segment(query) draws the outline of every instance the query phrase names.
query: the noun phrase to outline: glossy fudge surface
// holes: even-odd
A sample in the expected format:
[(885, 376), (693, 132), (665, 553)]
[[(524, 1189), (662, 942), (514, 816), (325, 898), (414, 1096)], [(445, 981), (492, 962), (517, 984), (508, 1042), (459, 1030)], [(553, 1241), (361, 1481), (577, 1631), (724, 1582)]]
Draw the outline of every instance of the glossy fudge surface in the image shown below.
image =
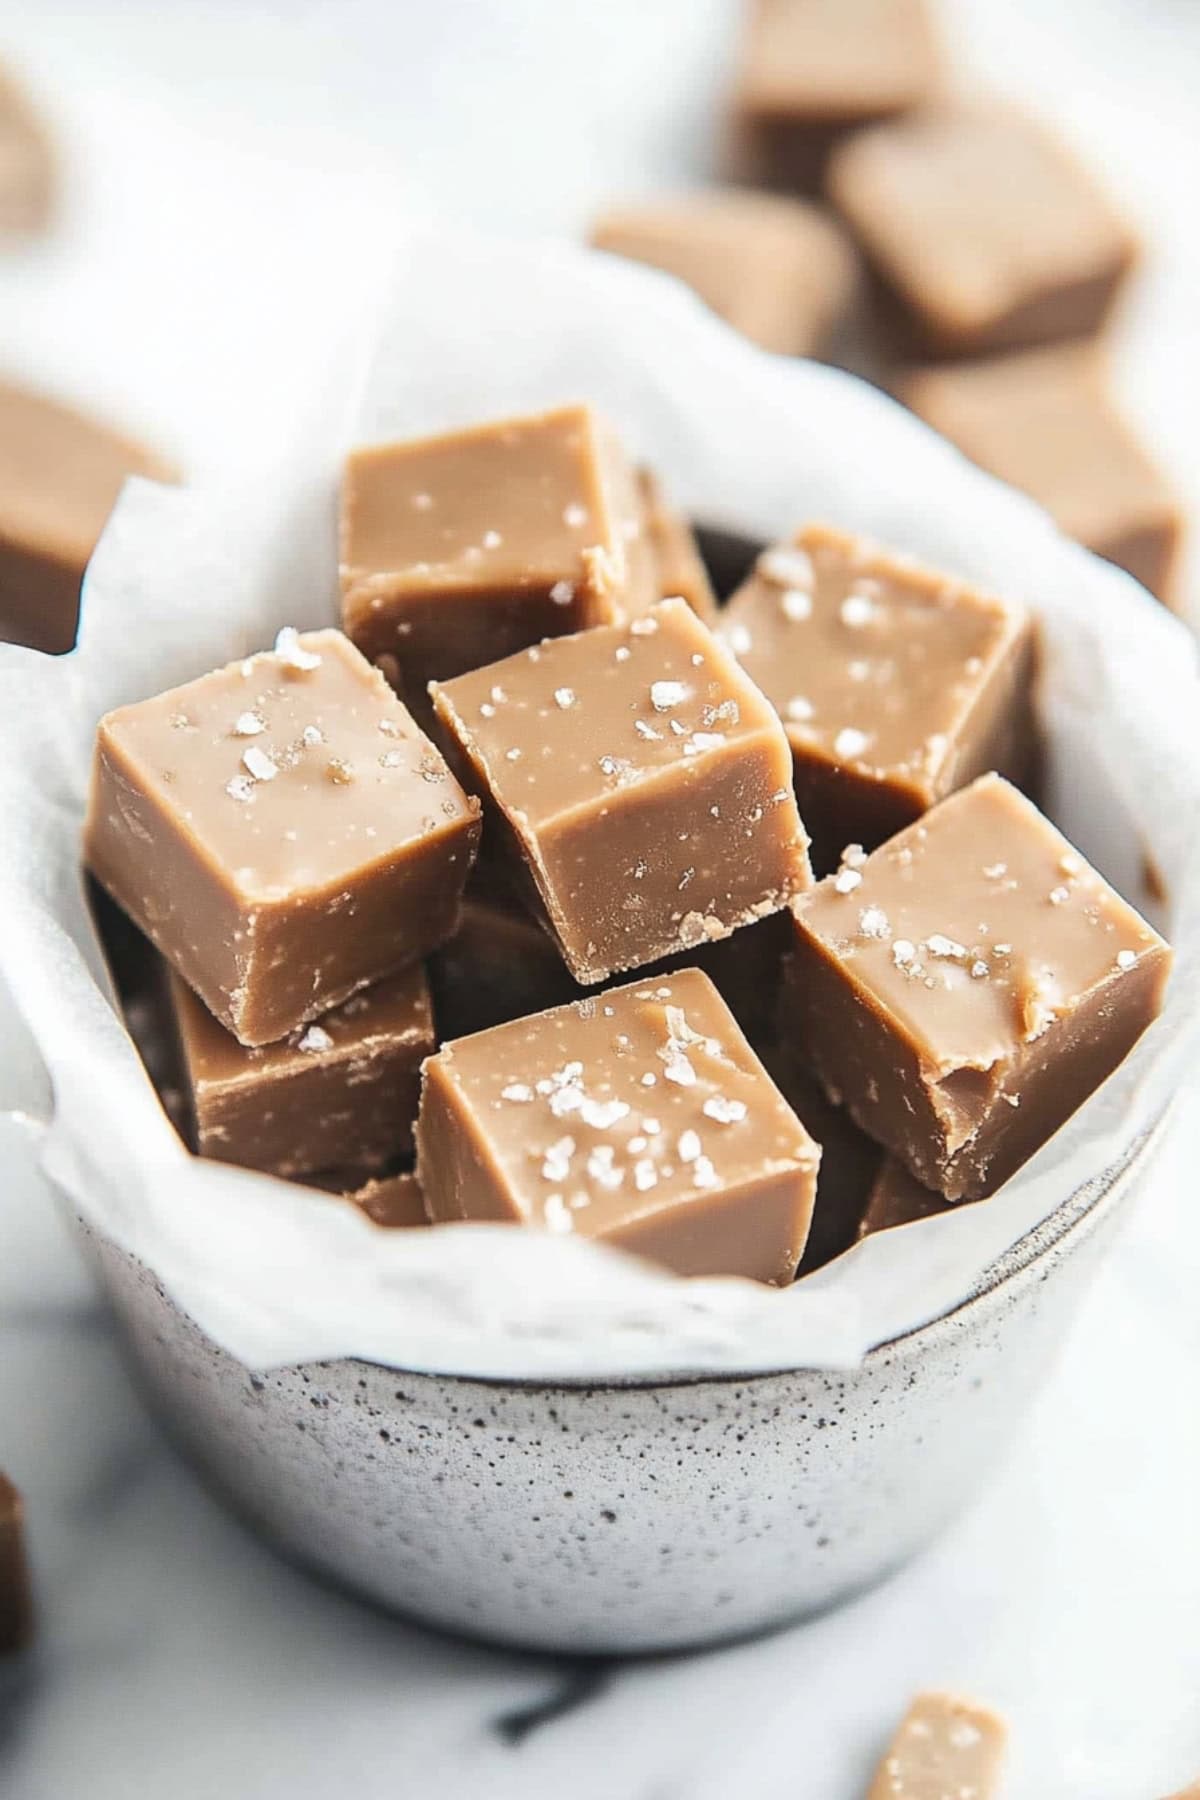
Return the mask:
[(900, 1725), (870, 1787), (867, 1800), (994, 1800), (999, 1795), (1008, 1728), (996, 1714), (974, 1702), (939, 1693), (917, 1695)]
[(136, 474), (169, 481), (175, 477), (168, 465), (147, 449), (50, 398), (6, 383), (0, 383), (0, 639), (55, 653), (70, 650), (76, 639), (81, 583), (85, 569), (126, 477)]
[(711, 624), (717, 613), (717, 601), (693, 531), (686, 518), (672, 505), (659, 479), (651, 469), (641, 468), (637, 475), (644, 527), (654, 565), (656, 599), (682, 597), (705, 622)]
[(120, 708), (100, 722), (85, 840), (85, 857), (94, 874), (226, 1027), (244, 1044), (270, 1043), (421, 956), (452, 932), (479, 831), (478, 810), (381, 677), (339, 632), (282, 633), (277, 650), (243, 660), (164, 694)]
[(340, 574), (344, 630), (372, 661), (390, 657), (405, 693), (422, 694), (426, 683), (490, 663), (541, 639), (640, 611), (657, 598), (652, 557), (645, 536), (634, 471), (609, 425), (586, 406), (569, 406), (549, 413), (488, 423), (434, 438), (363, 448), (346, 460), (341, 501)]
[(197, 1151), (205, 1156), (290, 1177), (346, 1164), (362, 1168), (377, 1168), (412, 1150), (422, 1060), (435, 1049), (432, 1009), (424, 969), (418, 964), (361, 992), (282, 1041), (257, 1048), (242, 1046), (175, 975), (170, 984), (174, 1021), (189, 1088)]
[(596, 247), (657, 267), (685, 282), (714, 312), (760, 347), (776, 353), (801, 356), (818, 355), (827, 347), (852, 298), (857, 268), (853, 250), (840, 226), (814, 206), (791, 197), (731, 189), (615, 210), (595, 221), (590, 238)]
[(1038, 122), (1006, 104), (964, 102), (940, 106), (871, 129), (844, 142), (834, 153), (829, 172), (830, 192), (901, 312), (897, 322), (909, 338), (938, 354), (973, 354), (1086, 335), (1100, 327), (1135, 256), (1135, 241), (1102, 191), (1062, 144)]
[(490, 805), (488, 828), (519, 864), (574, 977), (589, 984), (713, 938), (779, 910), (811, 880), (804, 832), (794, 805), (788, 744), (773, 711), (718, 640), (682, 601), (668, 601), (626, 626), (603, 628), (548, 643), (434, 689), (436, 714), (459, 747), (468, 774)]
[(898, 384), (899, 395), (914, 411), (984, 469), (1035, 498), (1069, 536), (1128, 571), (1160, 599), (1171, 602), (1182, 527), (1181, 508), (1165, 478), (1114, 406), (1102, 358), (1088, 345), (1034, 350), (944, 367), (913, 370)]
[(1032, 764), (1035, 740), (1030, 691), (1034, 649), (1033, 627), (1023, 607), (990, 596), (870, 542), (819, 524), (798, 531), (793, 543), (766, 550), (723, 614), (721, 636), (781, 715), (794, 755), (797, 798), (819, 872), (827, 872), (850, 842), (872, 847), (917, 817), (935, 800), (991, 768), (1022, 780)]
[(1117, 1066), (1159, 1010), (1171, 953), (1157, 933), (1110, 888), (1026, 798), (992, 774), (946, 800), (855, 868), (824, 881), (795, 904), (796, 937), (784, 1006), (784, 1028), (832, 1096), (842, 1099), (860, 1127), (902, 1161), (923, 1185), (953, 1200), (989, 1194), (1031, 1156)]
[(419, 1172), (432, 1220), (504, 1220), (605, 1240), (689, 1275), (738, 1274), (777, 1284), (792, 1280), (809, 1227), (820, 1152), (775, 1087), (708, 978), (692, 969), (670, 979), (632, 984), (443, 1047), (427, 1066), (418, 1133)]
[(21, 1497), (14, 1485), (4, 1474), (0, 1472), (0, 1657), (23, 1648), (28, 1641), (32, 1625), (32, 1607), (24, 1538), (23, 1507)]

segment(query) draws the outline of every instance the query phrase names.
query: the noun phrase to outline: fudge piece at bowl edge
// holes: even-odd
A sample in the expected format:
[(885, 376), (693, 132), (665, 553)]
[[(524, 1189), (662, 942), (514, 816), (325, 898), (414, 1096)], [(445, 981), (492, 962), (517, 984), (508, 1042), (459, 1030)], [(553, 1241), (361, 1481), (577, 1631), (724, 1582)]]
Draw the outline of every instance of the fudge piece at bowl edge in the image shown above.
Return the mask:
[(730, 654), (682, 600), (671, 600), (630, 622), (553, 640), (431, 690), (438, 719), (457, 747), (466, 784), (480, 789), (488, 806), (488, 831), (541, 909), (573, 976), (587, 985), (704, 942), (779, 910), (811, 881), (806, 838), (792, 792), (790, 750), (776, 715)]
[(710, 980), (696, 969), (665, 980), (639, 981), (445, 1046), (426, 1064), (418, 1133), (418, 1170), (431, 1220), (509, 1221), (604, 1240), (688, 1275), (741, 1275), (777, 1285), (792, 1281), (809, 1230), (820, 1151), (760, 1064)]
[(659, 478), (651, 469), (643, 467), (636, 472), (643, 522), (654, 567), (654, 599), (683, 598), (706, 623), (712, 624), (717, 614), (717, 600), (693, 530), (689, 522), (671, 503)]
[(810, 1231), (798, 1272), (803, 1277), (835, 1259), (858, 1242), (873, 1183), (886, 1154), (854, 1124), (845, 1107), (831, 1102), (818, 1080), (803, 1064), (791, 1044), (782, 1041), (763, 1050), (763, 1060), (777, 1086), (810, 1135), (820, 1145), (822, 1154)]
[(422, 695), (427, 683), (491, 663), (540, 640), (642, 611), (657, 598), (654, 560), (644, 527), (635, 472), (610, 426), (586, 405), (573, 405), (542, 414), (490, 422), (435, 437), (360, 448), (346, 459), (341, 496), (340, 577), (344, 629), (367, 657), (383, 665), (407, 694)]
[(753, 0), (746, 17), (735, 106), (735, 128), (740, 139), (740, 163), (747, 175), (785, 188), (817, 188), (831, 148), (850, 129), (906, 111), (926, 99), (940, 79), (940, 58), (928, 0), (787, 0)]
[(1006, 103), (952, 101), (864, 131), (836, 148), (829, 168), (829, 191), (887, 290), (901, 341), (939, 355), (969, 355), (1083, 336), (1100, 329), (1136, 257), (1136, 241), (1105, 195), (1057, 138), (1039, 122)]
[(358, 1207), (378, 1227), (390, 1229), (423, 1227), (429, 1224), (420, 1183), (415, 1174), (405, 1172), (396, 1175), (374, 1178), (346, 1193), (344, 1197)]
[(359, 992), (281, 1041), (253, 1048), (240, 1044), (174, 972), (168, 977), (172, 1015), (189, 1097), (194, 1149), (203, 1156), (289, 1177), (351, 1163), (365, 1170), (381, 1168), (411, 1151), (420, 1090), (420, 1064), (436, 1047), (429, 987), (422, 965), (416, 964)]
[(1175, 579), (1183, 530), (1181, 506), (1166, 479), (1113, 404), (1104, 360), (1091, 344), (1049, 347), (957, 364), (908, 370), (894, 385), (899, 398), (978, 465), (1039, 501), (1066, 534), (1127, 571), (1167, 605), (1176, 600)]
[(572, 979), (550, 934), (489, 869), (483, 874), (478, 868), (464, 897), (457, 931), (429, 959), (439, 1038), (459, 1038), (581, 997), (584, 990)]
[(151, 451), (51, 398), (0, 381), (0, 639), (51, 653), (68, 652), (75, 643), (83, 574), (126, 477), (136, 474), (164, 481), (175, 480), (175, 472)]
[(949, 1800), (953, 1795), (963, 1800), (994, 1800), (998, 1796), (1007, 1741), (1007, 1725), (997, 1714), (975, 1702), (940, 1693), (918, 1694), (900, 1724), (869, 1788), (867, 1800)]
[(880, 1159), (867, 1196), (866, 1206), (859, 1223), (857, 1235), (859, 1239), (945, 1212), (955, 1204), (920, 1184), (906, 1167), (892, 1156), (884, 1155)]
[(796, 198), (730, 188), (614, 210), (594, 221), (589, 238), (593, 246), (661, 269), (684, 281), (714, 312), (760, 347), (779, 354), (814, 357), (826, 350), (847, 313), (856, 289), (857, 256), (840, 226), (819, 208)]
[(257, 1046), (276, 1040), (422, 956), (452, 932), (480, 830), (479, 803), (469, 798), (380, 675), (339, 632), (281, 633), (275, 650), (241, 660), (179, 688), (110, 712), (99, 725), (84, 856), (94, 875), (240, 1043)]
[(842, 1099), (861, 1128), (895, 1155), (924, 1186), (954, 1200), (990, 1194), (1040, 1147), (1114, 1070), (1159, 1011), (1172, 956), (1166, 943), (1083, 859), (1031, 802), (997, 775), (987, 775), (944, 801), (868, 858), (824, 881), (794, 904), (796, 934), (783, 1006), (784, 1030), (831, 1095)]
[(0, 1471), (0, 1657), (15, 1652), (26, 1645), (32, 1632), (32, 1603), (24, 1536), (23, 1506), (21, 1496), (11, 1481)]
[(1035, 630), (1026, 610), (861, 538), (814, 523), (759, 556), (753, 573), (727, 604), (719, 631), (748, 674), (774, 704), (784, 723), (794, 756), (796, 794), (818, 874), (830, 872), (848, 843), (874, 848), (951, 790), (992, 769), (1021, 782), (1035, 765), (1037, 739), (1031, 692), (1036, 653)]

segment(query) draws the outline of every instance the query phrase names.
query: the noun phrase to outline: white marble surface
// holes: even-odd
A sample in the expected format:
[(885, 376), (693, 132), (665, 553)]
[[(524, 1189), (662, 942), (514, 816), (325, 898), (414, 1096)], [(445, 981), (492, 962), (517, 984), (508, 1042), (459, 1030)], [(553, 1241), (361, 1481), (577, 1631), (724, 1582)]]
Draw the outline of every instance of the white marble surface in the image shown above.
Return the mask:
[[(706, 1656), (584, 1670), (455, 1644), (371, 1614), (280, 1566), (201, 1490), (144, 1414), (65, 1233), (30, 1167), (30, 1131), (0, 1120), (0, 1455), (27, 1491), (43, 1621), (37, 1653), (0, 1674), (0, 1793), (8, 1800), (209, 1800), (534, 1796), (644, 1800), (851, 1800), (909, 1692), (926, 1682), (962, 1686), (1012, 1713), (1014, 1800), (1153, 1800), (1200, 1771), (1200, 1410), (1198, 1095), (1190, 1092), (1158, 1179), (1106, 1270), (1022, 1440), (981, 1501), (938, 1546), (872, 1596), (773, 1639)], [(270, 428), (296, 345), (335, 314), (345, 284), (372, 280), (371, 211), (449, 211), (525, 229), (569, 227), (608, 192), (688, 179), (705, 161), (707, 98), (719, 89), (733, 9), (716, 1), (443, 0), (438, 7), (129, 0), (3, 0), (0, 40), (43, 84), (71, 151), (68, 215), (55, 241), (0, 265), (0, 362), (106, 405), (155, 434), (197, 475), (223, 469), (232, 431), (243, 449)], [(978, 70), (1037, 95), (1101, 159), (1147, 228), (1158, 261), (1130, 307), (1120, 364), (1128, 399), (1198, 504), (1200, 473), (1193, 453), (1200, 262), (1192, 88), (1200, 57), (1200, 16), (1185, 0), (962, 0), (945, 8), (955, 37)], [(47, 1100), (1, 1014), (5, 1058), (20, 1066), (31, 1112)]]

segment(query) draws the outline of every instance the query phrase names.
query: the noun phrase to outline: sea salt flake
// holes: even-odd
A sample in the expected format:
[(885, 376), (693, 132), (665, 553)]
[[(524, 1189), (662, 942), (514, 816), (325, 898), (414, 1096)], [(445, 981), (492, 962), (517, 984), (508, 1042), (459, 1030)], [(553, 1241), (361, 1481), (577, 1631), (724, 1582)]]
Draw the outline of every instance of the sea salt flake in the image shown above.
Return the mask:
[(643, 616), (631, 621), (629, 628), (631, 634), (637, 636), (647, 636), (654, 635), (658, 629), (658, 620), (650, 616)]
[(765, 550), (757, 558), (756, 567), (758, 574), (773, 583), (789, 588), (811, 590), (815, 583), (815, 571), (811, 558), (806, 551), (798, 547), (777, 544)]
[(886, 939), (890, 931), (890, 923), (886, 912), (877, 906), (866, 907), (859, 915), (859, 928), (862, 934), (873, 939)]
[(923, 947), (930, 956), (941, 959), (959, 961), (964, 960), (968, 953), (966, 947), (942, 934), (934, 933), (925, 941)]
[(522, 1104), (531, 1102), (534, 1098), (533, 1089), (526, 1083), (511, 1083), (501, 1091), (501, 1098), (509, 1102)]
[(606, 1131), (629, 1115), (630, 1109), (628, 1104), (617, 1099), (602, 1101), (584, 1098), (579, 1109), (580, 1117), (583, 1123), (597, 1130)]
[(624, 1171), (615, 1165), (615, 1153), (613, 1145), (596, 1145), (589, 1153), (586, 1164), (587, 1175), (598, 1185), (609, 1191), (614, 1191), (621, 1186), (624, 1178)]
[(639, 718), (634, 721), (635, 729), (641, 739), (645, 741), (661, 741), (662, 734), (658, 731), (647, 721)]
[(710, 1189), (718, 1185), (718, 1177), (712, 1162), (706, 1155), (702, 1155), (697, 1158), (692, 1166), (692, 1179), (695, 1186), (704, 1189)]
[(334, 1041), (328, 1031), (316, 1024), (308, 1026), (298, 1041), (298, 1049), (304, 1052), (317, 1053), (332, 1050)]
[(265, 720), (255, 711), (244, 711), (237, 719), (234, 726), (234, 735), (245, 737), (257, 736), (266, 729)]
[(557, 706), (563, 710), (567, 710), (576, 704), (576, 697), (574, 690), (566, 686), (555, 689), (554, 698)]
[(650, 697), (652, 705), (657, 712), (664, 712), (683, 703), (690, 693), (687, 685), (681, 682), (668, 680), (660, 680), (651, 684)]
[(724, 628), (721, 635), (734, 655), (740, 657), (749, 653), (752, 649), (752, 636), (745, 624), (735, 623)]
[(845, 846), (842, 851), (840, 860), (841, 866), (851, 869), (859, 869), (867, 862), (867, 854), (863, 846), (857, 843), (852, 843)]
[(1123, 949), (1116, 954), (1116, 966), (1119, 971), (1126, 972), (1133, 968), (1137, 961), (1137, 953), (1130, 949)]
[(977, 979), (986, 979), (990, 974), (990, 966), (984, 959), (979, 959), (972, 963), (970, 971), (972, 978)]
[(842, 622), (851, 629), (859, 629), (869, 625), (876, 615), (876, 607), (872, 598), (862, 592), (852, 592), (843, 599), (839, 611)]
[(835, 756), (842, 760), (852, 760), (861, 756), (869, 746), (871, 739), (869, 735), (855, 728), (847, 727), (839, 731), (834, 740), (833, 748)]
[(1051, 890), (1048, 898), (1051, 905), (1060, 906), (1068, 902), (1071, 893), (1067, 887), (1060, 885)]
[(985, 878), (989, 880), (1001, 880), (1007, 873), (1007, 863), (1003, 861), (984, 866), (982, 872)]
[(505, 751), (505, 757), (507, 761), (514, 762), (520, 760), (522, 753), (521, 748), (514, 746)]
[(226, 785), (225, 792), (231, 798), (239, 802), (248, 802), (254, 797), (255, 785), (248, 775), (235, 775)]
[(785, 619), (791, 622), (801, 622), (811, 617), (812, 611), (812, 599), (810, 594), (798, 588), (790, 587), (784, 590), (780, 598), (780, 610)]
[(645, 1192), (652, 1189), (657, 1185), (658, 1175), (654, 1162), (648, 1157), (638, 1158), (634, 1165), (634, 1181), (636, 1189), (640, 1192)]
[(543, 1222), (546, 1229), (555, 1234), (569, 1234), (575, 1229), (570, 1211), (567, 1207), (561, 1193), (555, 1192), (546, 1197), (543, 1207)]
[(695, 756), (722, 747), (727, 741), (723, 733), (715, 732), (694, 732), (682, 748), (685, 757)]
[(582, 505), (576, 502), (568, 505), (563, 512), (563, 522), (571, 529), (580, 529), (587, 523), (588, 517), (587, 509)]
[(788, 720), (794, 722), (800, 722), (811, 720), (814, 715), (814, 708), (812, 702), (804, 696), (795, 695), (788, 699), (785, 704), (785, 715)]
[(288, 626), (281, 629), (275, 638), (274, 651), (287, 668), (296, 672), (305, 673), (311, 672), (320, 666), (322, 659), (320, 654), (311, 651), (301, 644), (296, 628)]
[(549, 596), (553, 604), (565, 607), (571, 603), (575, 595), (575, 585), (570, 581), (561, 578), (550, 587)]
[(685, 1164), (693, 1163), (699, 1158), (702, 1152), (702, 1144), (698, 1135), (693, 1129), (687, 1129), (680, 1134), (677, 1143), (677, 1150), (680, 1160)]
[(739, 1122), (747, 1116), (747, 1106), (743, 1101), (719, 1095), (714, 1095), (705, 1101), (702, 1109), (704, 1114), (718, 1123), (727, 1124)]
[(493, 550), (501, 547), (503, 540), (502, 535), (493, 529), (484, 532), (482, 542), (485, 549)]
[(255, 746), (251, 746), (243, 753), (242, 762), (249, 775), (256, 781), (265, 782), (274, 779), (278, 772), (278, 768), (272, 756)]
[(555, 1182), (560, 1182), (567, 1179), (570, 1169), (570, 1162), (576, 1148), (575, 1140), (569, 1136), (564, 1136), (546, 1149), (541, 1167), (541, 1174), (544, 1179)]
[(400, 766), (403, 761), (403, 756), (401, 751), (397, 749), (392, 749), (382, 753), (378, 759), (380, 766), (387, 768), (394, 768)]
[(899, 938), (892, 943), (892, 955), (893, 961), (897, 968), (904, 969), (911, 967), (914, 963), (916, 958), (916, 947), (910, 940)]
[(861, 885), (863, 877), (858, 871), (852, 868), (841, 868), (834, 878), (834, 888), (839, 894), (848, 895)]
[(310, 748), (317, 746), (324, 741), (320, 727), (310, 724), (304, 727), (301, 733), (301, 740), (304, 746)]

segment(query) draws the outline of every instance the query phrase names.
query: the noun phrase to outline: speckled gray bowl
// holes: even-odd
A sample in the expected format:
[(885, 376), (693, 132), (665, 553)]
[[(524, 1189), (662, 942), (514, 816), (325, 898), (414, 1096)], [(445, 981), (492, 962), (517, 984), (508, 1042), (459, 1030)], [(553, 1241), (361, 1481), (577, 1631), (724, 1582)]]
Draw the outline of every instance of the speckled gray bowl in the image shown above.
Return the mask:
[(92, 1235), (90, 1251), (118, 1315), (138, 1374), (172, 1434), (241, 1511), (285, 1552), (380, 1603), (444, 1628), (535, 1650), (625, 1654), (700, 1645), (766, 1628), (833, 1603), (887, 1573), (933, 1536), (980, 1485), (1041, 1382), (1126, 1203), (1143, 1181), (1159, 1131), (1101, 1180), (1074, 1195), (992, 1269), (973, 1297), (949, 1315), (872, 1353), (860, 1369), (846, 1374), (807, 1372), (600, 1387), (483, 1382), (344, 1361), (253, 1375), (208, 1340), (139, 1263)]

